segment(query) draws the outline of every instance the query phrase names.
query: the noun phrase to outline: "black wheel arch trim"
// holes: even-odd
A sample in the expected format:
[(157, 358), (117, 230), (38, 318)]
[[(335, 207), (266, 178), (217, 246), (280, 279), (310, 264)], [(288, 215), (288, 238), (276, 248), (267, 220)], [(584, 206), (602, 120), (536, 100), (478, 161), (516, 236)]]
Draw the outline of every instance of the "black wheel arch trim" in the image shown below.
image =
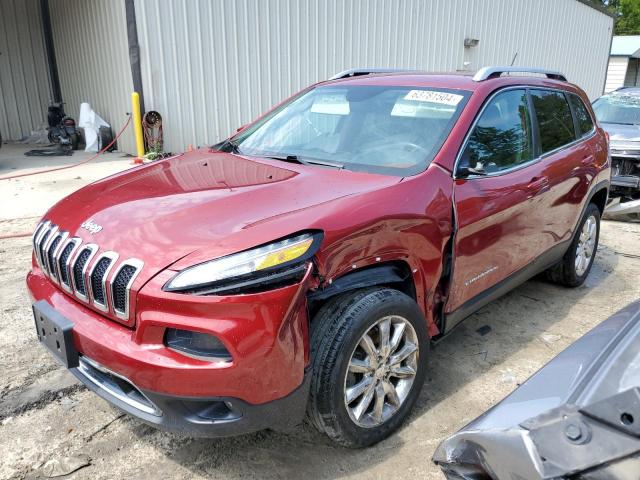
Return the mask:
[(364, 267), (347, 273), (331, 282), (327, 287), (312, 291), (307, 296), (310, 310), (314, 310), (314, 306), (332, 297), (351, 291), (374, 286), (388, 286), (407, 285), (410, 281), (410, 292), (405, 291), (408, 289), (400, 289), (415, 299), (415, 287), (411, 273), (410, 266), (402, 260), (397, 261), (391, 261), (376, 265)]

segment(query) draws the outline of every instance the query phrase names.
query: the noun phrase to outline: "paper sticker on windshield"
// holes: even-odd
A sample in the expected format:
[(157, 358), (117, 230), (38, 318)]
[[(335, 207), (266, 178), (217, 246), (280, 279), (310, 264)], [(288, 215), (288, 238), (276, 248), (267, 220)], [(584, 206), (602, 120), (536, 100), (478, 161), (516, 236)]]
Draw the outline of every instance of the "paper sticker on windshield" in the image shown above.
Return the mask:
[(403, 98), (406, 100), (435, 103), (452, 106), (457, 106), (464, 97), (461, 95), (450, 93), (425, 90), (412, 90)]
[(327, 94), (323, 95), (319, 95), (314, 101), (311, 107), (311, 113), (317, 113), (335, 115), (349, 115), (350, 111), (349, 103), (346, 98), (346, 94)]

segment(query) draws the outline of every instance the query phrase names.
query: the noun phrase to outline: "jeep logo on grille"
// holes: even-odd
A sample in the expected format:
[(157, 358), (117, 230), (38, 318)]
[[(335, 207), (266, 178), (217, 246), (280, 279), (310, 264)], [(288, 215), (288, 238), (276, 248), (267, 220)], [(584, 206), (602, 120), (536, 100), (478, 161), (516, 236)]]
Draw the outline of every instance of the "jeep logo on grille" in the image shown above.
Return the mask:
[(91, 220), (87, 220), (81, 224), (81, 227), (87, 230), (93, 234), (96, 234), (101, 231), (103, 227), (102, 226), (95, 223)]

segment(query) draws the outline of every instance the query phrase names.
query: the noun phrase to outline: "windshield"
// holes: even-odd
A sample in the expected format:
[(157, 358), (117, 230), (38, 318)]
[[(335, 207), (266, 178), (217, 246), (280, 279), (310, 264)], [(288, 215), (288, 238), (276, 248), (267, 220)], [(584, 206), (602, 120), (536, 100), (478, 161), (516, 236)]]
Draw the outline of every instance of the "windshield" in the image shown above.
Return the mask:
[(606, 123), (640, 125), (640, 96), (634, 95), (617, 94), (602, 96), (593, 103), (593, 108), (596, 116), (599, 122)]
[(406, 176), (423, 171), (439, 150), (458, 117), (470, 92), (449, 90), (409, 87), (328, 85), (305, 91), (232, 139), (235, 151), (240, 154), (280, 158), (284, 160), (323, 164), (353, 170)]

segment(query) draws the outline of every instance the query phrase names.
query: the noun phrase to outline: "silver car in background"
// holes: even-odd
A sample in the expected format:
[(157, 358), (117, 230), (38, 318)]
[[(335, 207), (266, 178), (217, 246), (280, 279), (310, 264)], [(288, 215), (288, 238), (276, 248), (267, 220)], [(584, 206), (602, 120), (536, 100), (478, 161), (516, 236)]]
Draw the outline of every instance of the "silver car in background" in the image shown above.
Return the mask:
[(612, 159), (612, 175), (611, 188), (609, 196), (610, 201), (604, 215), (614, 219), (640, 220), (640, 88), (632, 87), (623, 87), (597, 99), (592, 105), (598, 121), (602, 127), (610, 135), (610, 152)]

